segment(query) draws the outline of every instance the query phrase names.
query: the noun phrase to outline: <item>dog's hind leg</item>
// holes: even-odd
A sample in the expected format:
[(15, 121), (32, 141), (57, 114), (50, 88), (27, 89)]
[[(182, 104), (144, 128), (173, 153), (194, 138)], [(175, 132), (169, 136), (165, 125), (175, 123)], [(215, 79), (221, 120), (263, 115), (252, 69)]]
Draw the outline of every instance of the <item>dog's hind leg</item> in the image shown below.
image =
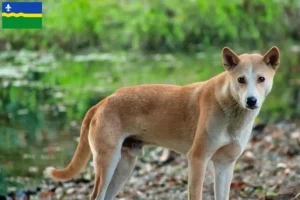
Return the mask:
[(130, 176), (133, 170), (136, 163), (137, 157), (130, 154), (127, 149), (123, 150), (122, 151), (122, 156), (114, 173), (113, 177), (110, 182), (109, 186), (106, 192), (105, 199), (106, 200), (113, 200), (117, 195), (124, 185)]
[(94, 199), (100, 200), (104, 200), (107, 189), (112, 178), (116, 168), (121, 158), (121, 147), (113, 150), (111, 150), (105, 149), (105, 153), (101, 151), (101, 153), (97, 152), (98, 153), (93, 153), (93, 159), (95, 171), (95, 183), (93, 191), (91, 198), (91, 200), (96, 200)]
[(126, 138), (122, 145), (121, 158), (115, 171), (112, 179), (110, 183), (105, 196), (105, 200), (111, 200), (115, 197), (116, 197), (119, 192), (122, 188), (130, 176), (133, 170), (136, 163), (137, 157), (142, 156), (143, 156), (144, 153), (143, 142), (135, 138), (131, 137), (127, 138)]
[(105, 118), (101, 116), (97, 118), (94, 118), (91, 122), (90, 127), (89, 142), (91, 150), (93, 157), (94, 166), (95, 170), (95, 183), (93, 191), (91, 196), (91, 200), (105, 200), (106, 191), (112, 178), (116, 168), (121, 158), (121, 151), (122, 145), (124, 140), (120, 131), (120, 123), (117, 123), (118, 118), (114, 117), (114, 123), (110, 123), (113, 121), (110, 115), (106, 115)]

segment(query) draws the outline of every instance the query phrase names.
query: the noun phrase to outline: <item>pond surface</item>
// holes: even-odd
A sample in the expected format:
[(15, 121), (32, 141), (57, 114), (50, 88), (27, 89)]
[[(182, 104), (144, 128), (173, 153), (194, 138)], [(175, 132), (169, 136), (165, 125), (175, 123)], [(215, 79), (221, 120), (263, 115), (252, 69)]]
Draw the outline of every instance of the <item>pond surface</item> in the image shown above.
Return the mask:
[[(219, 50), (189, 54), (142, 54), (138, 52), (127, 53), (123, 52), (111, 53), (91, 52), (74, 55), (66, 54), (57, 56), (42, 52), (32, 52), (24, 50), (16, 52), (0, 52), (0, 194), (26, 186), (34, 186), (39, 183), (44, 167), (49, 165), (64, 166), (69, 162), (77, 143), (77, 137), (79, 136), (80, 122), (88, 108), (115, 91), (119, 87), (146, 83), (185, 84), (205, 80), (223, 71), (221, 60), (221, 54)], [(257, 121), (270, 122), (281, 119), (288, 119), (296, 116), (300, 111), (299, 99), (300, 95), (299, 87), (300, 73), (300, 55), (299, 48), (289, 48), (281, 54), (281, 66), (276, 76), (272, 93), (268, 97), (259, 116)]]

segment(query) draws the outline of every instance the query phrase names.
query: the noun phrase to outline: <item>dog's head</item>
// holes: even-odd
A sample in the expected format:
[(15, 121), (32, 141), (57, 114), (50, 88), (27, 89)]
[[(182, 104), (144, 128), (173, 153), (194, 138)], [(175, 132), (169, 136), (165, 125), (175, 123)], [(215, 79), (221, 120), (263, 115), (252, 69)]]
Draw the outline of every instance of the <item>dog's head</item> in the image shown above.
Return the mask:
[(279, 66), (280, 62), (280, 55), (278, 47), (272, 47), (265, 55), (255, 54), (245, 54), (239, 55), (235, 54), (232, 50), (227, 47), (224, 47), (222, 52), (223, 64), (225, 68), (229, 73), (230, 77), (230, 90), (232, 94), (236, 101), (238, 101), (243, 108), (252, 110), (260, 107), (264, 100), (271, 90), (275, 73)]

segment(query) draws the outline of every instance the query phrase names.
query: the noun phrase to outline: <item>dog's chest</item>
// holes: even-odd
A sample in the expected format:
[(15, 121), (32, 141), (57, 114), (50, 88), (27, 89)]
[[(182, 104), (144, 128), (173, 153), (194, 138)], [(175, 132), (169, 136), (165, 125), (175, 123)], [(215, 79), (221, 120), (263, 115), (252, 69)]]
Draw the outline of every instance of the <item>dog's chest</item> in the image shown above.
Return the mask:
[(224, 132), (228, 139), (230, 143), (239, 143), (243, 150), (244, 149), (248, 141), (251, 134), (252, 127), (253, 125), (254, 119), (247, 119), (243, 121), (238, 121), (238, 120), (231, 122), (227, 127)]
[(216, 117), (212, 117), (209, 121), (207, 129), (208, 131), (208, 138), (210, 145), (214, 151), (215, 150), (218, 149), (223, 146), (234, 143), (240, 146), (241, 150), (243, 151), (250, 137), (253, 124), (255, 116), (255, 114), (249, 114), (247, 115), (242, 115), (230, 118), (227, 118), (221, 115), (217, 115)]

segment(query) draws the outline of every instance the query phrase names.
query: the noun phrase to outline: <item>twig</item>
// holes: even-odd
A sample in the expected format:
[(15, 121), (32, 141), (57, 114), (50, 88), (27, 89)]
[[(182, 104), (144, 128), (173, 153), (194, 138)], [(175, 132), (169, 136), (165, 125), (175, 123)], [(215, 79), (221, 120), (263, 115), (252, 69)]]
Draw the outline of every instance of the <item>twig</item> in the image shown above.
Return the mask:
[(298, 197), (300, 197), (300, 193), (298, 193), (295, 197), (290, 200), (297, 200)]

